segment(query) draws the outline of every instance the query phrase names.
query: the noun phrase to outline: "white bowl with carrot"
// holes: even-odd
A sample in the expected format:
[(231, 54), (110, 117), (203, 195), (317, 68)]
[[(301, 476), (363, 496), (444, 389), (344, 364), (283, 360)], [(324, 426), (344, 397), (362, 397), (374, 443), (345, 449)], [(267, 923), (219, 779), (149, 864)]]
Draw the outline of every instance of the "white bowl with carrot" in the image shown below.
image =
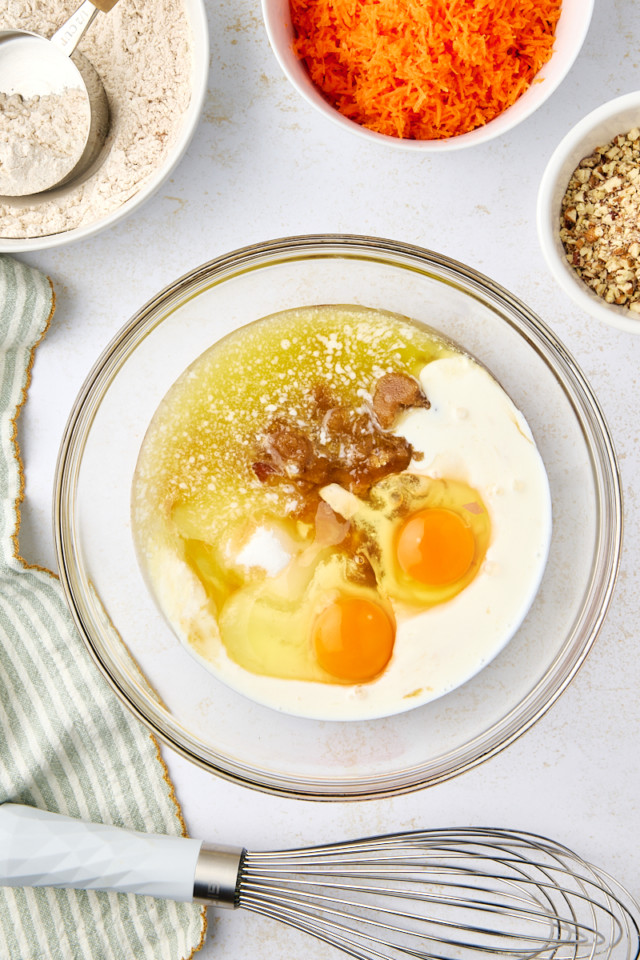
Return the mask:
[(594, 0), (500, 0), (500, 4), (465, 0), (295, 0), (262, 0), (263, 15), (270, 44), (287, 78), (310, 104), (343, 128), (375, 142), (391, 144), (405, 149), (434, 152), (465, 148), (501, 136), (532, 114), (557, 88), (573, 64), (583, 44), (593, 12)]

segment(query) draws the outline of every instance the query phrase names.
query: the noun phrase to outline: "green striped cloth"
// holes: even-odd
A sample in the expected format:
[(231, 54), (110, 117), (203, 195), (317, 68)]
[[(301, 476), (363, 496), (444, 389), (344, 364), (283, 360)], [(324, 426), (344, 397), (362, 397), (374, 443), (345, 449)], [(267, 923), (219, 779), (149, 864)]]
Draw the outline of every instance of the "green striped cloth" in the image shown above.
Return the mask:
[[(156, 743), (120, 703), (93, 664), (73, 624), (56, 577), (48, 571), (31, 566), (18, 555), (19, 506), (23, 495), (23, 480), (14, 427), (27, 392), (34, 349), (44, 335), (54, 310), (54, 296), (47, 278), (6, 256), (0, 259), (0, 701), (0, 800), (26, 803), (76, 817), (159, 833), (182, 834), (185, 826)], [(14, 960), (184, 960), (202, 945), (206, 924), (203, 908), (141, 897), (93, 892), (0, 887), (0, 959)]]

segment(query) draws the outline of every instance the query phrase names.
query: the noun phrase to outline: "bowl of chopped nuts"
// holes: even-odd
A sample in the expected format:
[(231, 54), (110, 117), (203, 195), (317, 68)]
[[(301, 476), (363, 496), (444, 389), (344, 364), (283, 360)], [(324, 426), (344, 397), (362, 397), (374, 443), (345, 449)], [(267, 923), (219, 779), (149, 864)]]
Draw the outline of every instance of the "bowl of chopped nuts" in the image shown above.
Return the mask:
[(581, 120), (563, 139), (548, 162), (539, 189), (537, 207), (537, 225), (539, 241), (547, 263), (557, 282), (581, 309), (611, 326), (640, 335), (640, 91), (634, 91), (602, 105)]

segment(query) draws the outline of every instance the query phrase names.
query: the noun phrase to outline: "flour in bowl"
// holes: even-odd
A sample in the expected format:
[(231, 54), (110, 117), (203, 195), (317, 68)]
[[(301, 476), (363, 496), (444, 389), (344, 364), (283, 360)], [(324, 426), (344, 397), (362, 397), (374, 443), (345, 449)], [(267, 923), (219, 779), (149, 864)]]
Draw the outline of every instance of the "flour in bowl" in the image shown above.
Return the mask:
[(87, 96), (81, 89), (69, 87), (60, 92), (41, 96), (23, 97), (17, 93), (10, 96), (0, 91), (0, 195), (16, 196), (47, 189), (67, 176), (80, 158), (89, 131), (90, 113)]
[[(106, 15), (100, 14), (77, 48), (87, 57), (102, 79), (108, 97), (111, 114), (111, 127), (106, 146), (106, 158), (98, 170), (81, 183), (51, 193), (30, 204), (5, 200), (0, 201), (0, 238), (37, 237), (66, 231), (98, 221), (117, 209), (137, 192), (162, 163), (178, 135), (191, 97), (191, 29), (184, 0), (125, 0)], [(77, 7), (76, 0), (9, 0), (0, 12), (0, 29), (18, 28), (50, 36)]]

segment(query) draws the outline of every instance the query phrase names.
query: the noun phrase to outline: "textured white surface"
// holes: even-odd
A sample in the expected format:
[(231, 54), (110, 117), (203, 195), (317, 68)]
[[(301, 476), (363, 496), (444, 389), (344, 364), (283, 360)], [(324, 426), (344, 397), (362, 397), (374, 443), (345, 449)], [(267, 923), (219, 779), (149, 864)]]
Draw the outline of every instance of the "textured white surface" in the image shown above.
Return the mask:
[(18, 804), (7, 803), (0, 805), (0, 884), (8, 886), (54, 886), (102, 890), (159, 897), (187, 902), (192, 900), (196, 865), (201, 845), (199, 841), (176, 836), (163, 836), (124, 830), (107, 824), (87, 822)]
[[(375, 235), (420, 244), (464, 262), (495, 279), (529, 304), (559, 335), (588, 376), (609, 421), (619, 455), (625, 494), (626, 536), (620, 578), (605, 626), (585, 665), (562, 698), (535, 727), (496, 758), (451, 782), (401, 798), (369, 802), (317, 804), (268, 797), (216, 779), (164, 750), (191, 835), (261, 850), (424, 826), (486, 824), (537, 831), (562, 841), (616, 876), (639, 898), (637, 839), (640, 823), (640, 697), (638, 574), (640, 567), (640, 431), (638, 424), (640, 338), (602, 326), (578, 310), (550, 277), (536, 240), (535, 193), (546, 162), (567, 128), (603, 101), (640, 87), (640, 7), (632, 0), (598, 0), (585, 46), (568, 78), (539, 111), (506, 136), (472, 150), (425, 158), (364, 144), (321, 117), (290, 88), (269, 50), (257, 0), (224, 4), (207, 0), (212, 50), (209, 90), (203, 120), (185, 159), (163, 189), (128, 220), (85, 243), (23, 257), (52, 275), (59, 303), (52, 328), (37, 354), (29, 400), (19, 425), (27, 479), (20, 548), (28, 560), (54, 566), (51, 521), (52, 481), (58, 445), (72, 402), (94, 359), (132, 313), (160, 288), (200, 262), (246, 244), (291, 234), (334, 231)], [(210, 911), (210, 928), (201, 958), (284, 960), (302, 953), (309, 960), (328, 960), (335, 955), (324, 946), (261, 918)]]

